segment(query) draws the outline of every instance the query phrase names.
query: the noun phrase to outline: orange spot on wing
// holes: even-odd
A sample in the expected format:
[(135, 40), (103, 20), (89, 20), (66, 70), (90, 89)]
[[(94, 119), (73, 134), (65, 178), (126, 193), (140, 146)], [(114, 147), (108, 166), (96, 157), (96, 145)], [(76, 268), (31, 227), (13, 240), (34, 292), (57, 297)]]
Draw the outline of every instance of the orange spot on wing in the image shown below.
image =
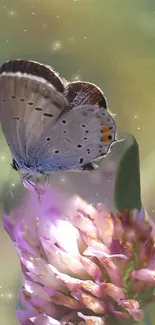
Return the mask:
[(104, 127), (101, 129), (101, 133), (106, 133), (110, 131), (111, 129), (111, 127)]
[(111, 135), (104, 135), (101, 137), (101, 141), (105, 143), (107, 143), (111, 142), (112, 139)]

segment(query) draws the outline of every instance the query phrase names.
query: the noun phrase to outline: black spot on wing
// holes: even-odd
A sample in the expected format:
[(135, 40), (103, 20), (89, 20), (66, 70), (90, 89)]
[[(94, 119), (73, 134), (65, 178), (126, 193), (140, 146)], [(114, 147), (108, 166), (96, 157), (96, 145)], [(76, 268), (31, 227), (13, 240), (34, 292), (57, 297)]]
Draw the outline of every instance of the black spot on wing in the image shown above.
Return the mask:
[(44, 113), (42, 114), (46, 117), (53, 117), (53, 114), (49, 113)]

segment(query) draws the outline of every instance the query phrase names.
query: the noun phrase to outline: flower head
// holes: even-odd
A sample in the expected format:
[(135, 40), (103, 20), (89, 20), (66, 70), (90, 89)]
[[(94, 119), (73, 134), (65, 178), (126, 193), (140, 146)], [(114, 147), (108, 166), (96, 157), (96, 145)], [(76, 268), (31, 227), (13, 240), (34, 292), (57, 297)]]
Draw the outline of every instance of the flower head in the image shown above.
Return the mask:
[(11, 217), (4, 215), (4, 226), (13, 241), (20, 259), (23, 277), (23, 282), (17, 312), (17, 316), (21, 325), (44, 325), (87, 324), (104, 325), (111, 324), (111, 320), (119, 322), (138, 321), (143, 317), (143, 308), (148, 302), (152, 301), (155, 284), (155, 270), (154, 223), (146, 220), (144, 210), (138, 211), (126, 211), (122, 214), (109, 212), (105, 206), (98, 204), (95, 208), (84, 201), (79, 197), (73, 197), (70, 201), (60, 198), (61, 205), (47, 204), (49, 196), (54, 197), (50, 191), (42, 196), (41, 202), (34, 201), (31, 194), (26, 205), (26, 214), (24, 209), (24, 205), (11, 213)]

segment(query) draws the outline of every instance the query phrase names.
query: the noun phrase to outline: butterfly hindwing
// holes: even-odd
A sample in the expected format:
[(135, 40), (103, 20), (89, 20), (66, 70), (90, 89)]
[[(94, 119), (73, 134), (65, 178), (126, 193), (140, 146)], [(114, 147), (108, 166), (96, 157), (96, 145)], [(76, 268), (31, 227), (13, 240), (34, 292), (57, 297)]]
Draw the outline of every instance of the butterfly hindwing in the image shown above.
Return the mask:
[[(102, 110), (91, 105), (87, 105), (83, 106), (80, 106), (73, 110), (63, 113), (52, 128), (50, 128), (40, 137), (39, 142), (41, 145), (35, 153), (40, 159), (41, 164), (44, 165), (44, 170), (68, 170), (80, 167), (107, 153), (111, 145), (116, 140), (116, 128), (114, 120), (107, 110)], [(34, 143), (34, 148), (37, 148), (37, 143)]]

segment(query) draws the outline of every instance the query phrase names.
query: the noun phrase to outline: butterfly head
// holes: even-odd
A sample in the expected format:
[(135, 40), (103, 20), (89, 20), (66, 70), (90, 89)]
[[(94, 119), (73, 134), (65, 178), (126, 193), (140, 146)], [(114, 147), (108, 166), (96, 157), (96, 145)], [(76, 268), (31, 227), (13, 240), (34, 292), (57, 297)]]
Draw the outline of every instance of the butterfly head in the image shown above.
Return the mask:
[(12, 168), (16, 171), (18, 171), (20, 168), (15, 159), (13, 159), (12, 162), (11, 167), (12, 165)]

